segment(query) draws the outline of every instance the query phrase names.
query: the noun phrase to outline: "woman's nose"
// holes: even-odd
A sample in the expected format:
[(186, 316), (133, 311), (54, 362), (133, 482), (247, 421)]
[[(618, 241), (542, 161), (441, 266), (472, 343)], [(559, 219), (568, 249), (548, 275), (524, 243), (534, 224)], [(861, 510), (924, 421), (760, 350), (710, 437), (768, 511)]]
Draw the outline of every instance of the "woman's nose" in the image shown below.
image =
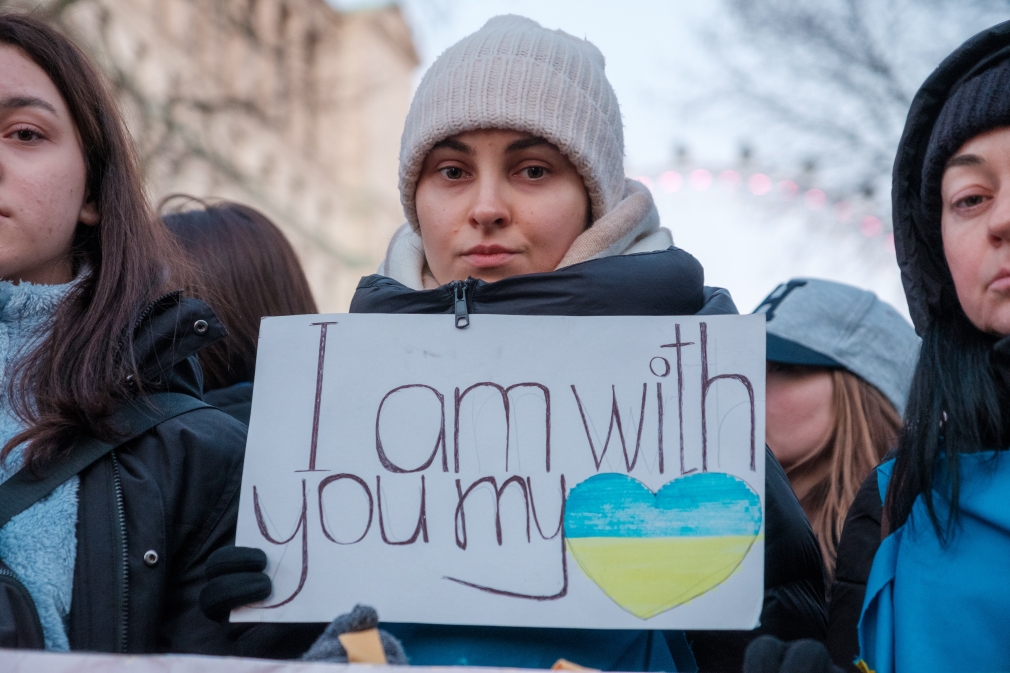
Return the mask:
[(511, 210), (504, 194), (504, 186), (497, 177), (483, 177), (478, 179), (477, 188), (475, 194), (475, 200), (472, 206), (470, 216), (470, 223), (475, 226), (486, 227), (501, 227), (508, 226), (511, 221)]
[(1000, 190), (995, 197), (988, 224), (990, 236), (997, 241), (1005, 243), (1010, 241), (1010, 189), (1005, 190)]

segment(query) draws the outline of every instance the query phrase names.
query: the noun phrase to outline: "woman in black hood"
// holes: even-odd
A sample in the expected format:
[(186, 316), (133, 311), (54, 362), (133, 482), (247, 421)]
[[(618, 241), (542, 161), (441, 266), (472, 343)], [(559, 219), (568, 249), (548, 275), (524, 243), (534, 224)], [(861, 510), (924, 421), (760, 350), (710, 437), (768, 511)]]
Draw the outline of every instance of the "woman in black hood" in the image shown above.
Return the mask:
[(1010, 487), (1010, 349), (1010, 152), (1010, 25), (1007, 21), (974, 36), (940, 64), (914, 97), (895, 161), (892, 194), (896, 250), (911, 315), (923, 342), (895, 459), (882, 464), (863, 485), (849, 513), (841, 539), (829, 621), (829, 648), (836, 664), (850, 666), (859, 652), (871, 670), (1010, 670), (1010, 645), (1004, 626), (1010, 618), (1010, 594), (1001, 568), (1010, 551), (1010, 516), (1005, 503)]

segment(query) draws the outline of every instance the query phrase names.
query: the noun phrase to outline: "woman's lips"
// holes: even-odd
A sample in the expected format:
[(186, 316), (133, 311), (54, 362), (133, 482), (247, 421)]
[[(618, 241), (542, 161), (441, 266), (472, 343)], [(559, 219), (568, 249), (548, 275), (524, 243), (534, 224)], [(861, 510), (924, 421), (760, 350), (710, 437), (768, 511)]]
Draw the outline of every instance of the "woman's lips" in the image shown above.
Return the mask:
[(476, 268), (489, 268), (501, 266), (509, 261), (518, 253), (499, 245), (480, 245), (470, 248), (461, 255), (467, 262)]
[(1010, 292), (1010, 269), (1006, 270), (1001, 270), (989, 284), (989, 290), (1002, 293)]

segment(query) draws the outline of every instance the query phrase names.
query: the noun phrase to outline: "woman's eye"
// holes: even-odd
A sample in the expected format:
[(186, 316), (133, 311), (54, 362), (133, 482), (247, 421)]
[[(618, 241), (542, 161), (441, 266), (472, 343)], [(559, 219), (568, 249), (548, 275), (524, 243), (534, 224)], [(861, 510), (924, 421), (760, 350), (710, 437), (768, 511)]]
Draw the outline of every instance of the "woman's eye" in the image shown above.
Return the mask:
[(953, 205), (959, 208), (970, 208), (982, 204), (985, 200), (986, 197), (982, 195), (970, 195), (956, 201)]
[(440, 170), (440, 171), (445, 178), (451, 180), (458, 180), (464, 177), (464, 172), (461, 168), (457, 167), (447, 167)]
[(539, 166), (530, 166), (522, 170), (526, 178), (536, 180), (541, 178), (546, 175), (546, 168)]
[(16, 140), (27, 143), (36, 141), (42, 138), (41, 134), (34, 130), (29, 128), (22, 128), (14, 131), (13, 135)]

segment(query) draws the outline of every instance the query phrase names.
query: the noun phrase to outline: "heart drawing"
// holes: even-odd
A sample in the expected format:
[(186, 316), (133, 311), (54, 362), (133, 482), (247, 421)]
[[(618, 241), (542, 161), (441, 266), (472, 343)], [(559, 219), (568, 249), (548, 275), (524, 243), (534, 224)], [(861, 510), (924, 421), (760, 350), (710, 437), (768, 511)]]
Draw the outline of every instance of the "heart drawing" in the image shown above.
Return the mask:
[(722, 583), (738, 568), (761, 532), (762, 512), (759, 496), (741, 479), (722, 473), (698, 473), (672, 480), (655, 493), (631, 476), (614, 473), (593, 475), (573, 488), (567, 498), (564, 522), (568, 548), (585, 574), (621, 607), (644, 620), (694, 599)]

